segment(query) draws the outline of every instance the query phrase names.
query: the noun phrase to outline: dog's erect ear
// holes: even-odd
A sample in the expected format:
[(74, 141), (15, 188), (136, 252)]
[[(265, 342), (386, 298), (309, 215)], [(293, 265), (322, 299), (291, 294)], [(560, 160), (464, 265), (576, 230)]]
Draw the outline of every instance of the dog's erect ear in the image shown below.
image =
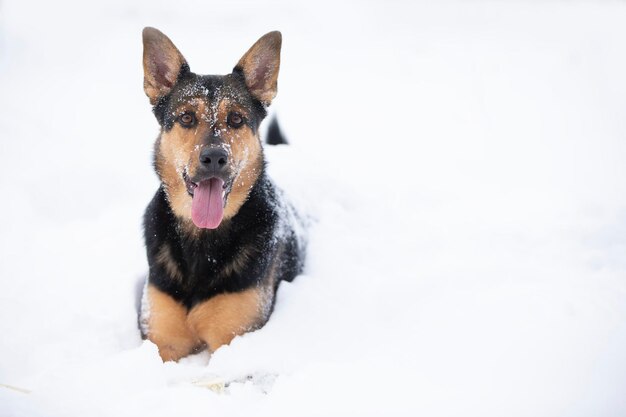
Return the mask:
[(183, 66), (188, 67), (185, 59), (169, 38), (157, 29), (150, 27), (143, 28), (143, 46), (144, 90), (150, 100), (151, 104), (155, 105), (160, 97), (167, 95), (175, 84)]
[(282, 40), (281, 32), (273, 31), (260, 38), (244, 55), (235, 67), (234, 71), (241, 71), (245, 78), (245, 82), (251, 94), (265, 106), (269, 105), (276, 95), (277, 91), (277, 81), (280, 64), (280, 52)]

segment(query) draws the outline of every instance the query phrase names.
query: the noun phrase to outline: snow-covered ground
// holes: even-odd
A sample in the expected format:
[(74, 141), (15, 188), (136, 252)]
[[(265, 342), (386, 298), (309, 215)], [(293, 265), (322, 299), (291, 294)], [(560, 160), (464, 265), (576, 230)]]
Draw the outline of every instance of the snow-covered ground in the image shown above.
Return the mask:
[[(481, 416), (626, 416), (626, 2), (441, 2), (233, 1), (41, 1), (3, 0), (0, 6), (0, 385), (0, 416)], [(150, 155), (157, 128), (142, 88), (140, 29), (150, 24), (171, 36), (196, 72), (225, 74), (256, 39), (273, 28), (283, 31), (283, 55), (276, 111), (292, 146), (267, 149), (271, 176), (313, 217), (307, 273), (280, 288), (275, 313), (265, 328), (239, 338), (218, 351), (163, 365), (153, 344), (141, 341), (136, 325), (136, 287), (147, 271), (139, 218), (157, 186)], [(226, 382), (220, 393), (202, 386), (210, 381)]]

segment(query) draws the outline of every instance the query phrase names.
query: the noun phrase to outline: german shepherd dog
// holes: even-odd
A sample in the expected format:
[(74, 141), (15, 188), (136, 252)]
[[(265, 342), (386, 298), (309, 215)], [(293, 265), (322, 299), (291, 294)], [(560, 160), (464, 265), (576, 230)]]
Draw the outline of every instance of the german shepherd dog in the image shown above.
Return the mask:
[[(247, 51), (228, 75), (198, 75), (192, 72), (185, 59), (169, 38), (157, 29), (148, 27), (143, 30), (143, 47), (144, 88), (161, 129), (154, 147), (154, 166), (161, 184), (145, 212), (144, 223), (149, 274), (142, 300), (140, 323), (143, 335), (156, 344), (163, 361), (175, 360), (205, 348), (211, 352), (228, 343), (236, 336), (263, 326), (272, 312), (277, 288), (282, 280), (290, 281), (302, 271), (304, 246), (299, 233), (300, 223), (293, 209), (266, 175), (263, 150), (259, 134), (259, 126), (276, 94), (282, 38), (280, 32), (271, 32), (263, 36)], [(277, 124), (272, 123), (270, 142), (280, 142)]]

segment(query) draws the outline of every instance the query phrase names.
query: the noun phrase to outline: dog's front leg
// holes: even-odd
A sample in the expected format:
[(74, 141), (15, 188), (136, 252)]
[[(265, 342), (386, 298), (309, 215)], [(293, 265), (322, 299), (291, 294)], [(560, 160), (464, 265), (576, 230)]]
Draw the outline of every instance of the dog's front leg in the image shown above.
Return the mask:
[(262, 326), (267, 320), (271, 309), (273, 292), (270, 288), (255, 287), (239, 292), (219, 294), (199, 304), (191, 309), (187, 318), (189, 326), (208, 347), (212, 353), (221, 346), (230, 343), (234, 337)]
[(147, 290), (147, 301), (149, 304), (149, 315), (147, 319), (147, 335), (148, 339), (157, 345), (161, 357), (164, 361), (177, 360), (192, 353), (202, 345), (202, 343), (191, 330), (188, 326), (187, 321), (187, 309), (181, 304), (165, 293), (161, 291), (152, 285), (148, 285)]

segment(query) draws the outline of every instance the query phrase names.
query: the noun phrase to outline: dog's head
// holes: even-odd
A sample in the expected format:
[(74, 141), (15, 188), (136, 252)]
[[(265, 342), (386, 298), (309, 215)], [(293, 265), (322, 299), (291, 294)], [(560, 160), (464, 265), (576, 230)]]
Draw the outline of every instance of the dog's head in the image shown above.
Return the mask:
[(259, 125), (267, 113), (265, 109), (276, 95), (280, 60), (281, 32), (270, 32), (259, 39), (243, 56), (230, 74), (222, 76), (212, 75), (199, 75), (192, 73), (185, 59), (168, 37), (155, 28), (144, 28), (143, 43), (144, 90), (154, 108), (154, 112), (161, 127), (161, 132), (155, 146), (155, 168), (163, 184), (172, 210), (179, 217), (192, 220), (198, 228), (216, 229), (224, 219), (233, 217), (245, 201), (263, 169), (263, 154), (258, 132)]

